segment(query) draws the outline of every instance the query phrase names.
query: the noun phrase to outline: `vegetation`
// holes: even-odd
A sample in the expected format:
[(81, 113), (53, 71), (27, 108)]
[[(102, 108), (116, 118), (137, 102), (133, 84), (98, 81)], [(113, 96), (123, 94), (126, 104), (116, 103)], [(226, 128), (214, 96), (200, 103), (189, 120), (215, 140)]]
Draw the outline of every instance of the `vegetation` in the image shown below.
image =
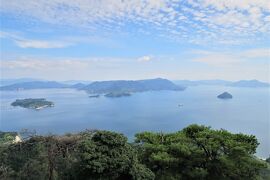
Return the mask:
[(254, 154), (258, 145), (257, 139), (253, 136), (241, 134), (233, 134), (224, 130), (214, 130), (208, 127), (196, 125), (190, 125), (182, 130), (174, 133), (162, 133), (144, 132), (135, 135), (135, 139), (133, 143), (129, 143), (126, 137), (121, 134), (107, 131), (86, 131), (76, 134), (68, 134), (61, 136), (42, 136), (32, 135), (28, 137), (24, 136), (24, 140), (19, 143), (0, 143), (0, 179), (25, 179), (29, 180), (34, 179), (93, 179), (97, 180), (116, 179), (122, 179), (149, 180), (156, 179), (160, 180), (187, 179), (261, 179), (269, 178), (269, 172), (267, 168), (267, 163), (255, 157)]
[(96, 98), (100, 97), (100, 95), (90, 95), (89, 98)]
[(231, 93), (225, 92), (217, 96), (217, 98), (224, 99), (230, 99), (234, 97), (230, 94)]
[(150, 91), (169, 90), (173, 90), (178, 91), (183, 90), (186, 88), (185, 87), (178, 85), (176, 85), (170, 81), (166, 79), (157, 78), (155, 79), (142, 80), (132, 81), (124, 80), (104, 81), (100, 81), (94, 82), (82, 88), (84, 90), (85, 90), (90, 93), (99, 94), (105, 94), (114, 92), (118, 93), (127, 92), (139, 92)]
[(39, 109), (45, 107), (49, 107), (53, 106), (53, 102), (47, 101), (43, 98), (39, 98), (35, 99), (30, 98), (28, 99), (18, 99), (10, 105), (14, 106), (18, 106), (26, 108), (37, 109)]
[(113, 93), (109, 93), (104, 96), (107, 97), (113, 97), (111, 98), (116, 97), (120, 97), (131, 96), (131, 94), (126, 92), (111, 92)]
[(11, 143), (16, 139), (14, 138), (18, 135), (17, 134), (16, 132), (1, 132), (0, 130), (0, 143), (1, 145), (9, 143)]

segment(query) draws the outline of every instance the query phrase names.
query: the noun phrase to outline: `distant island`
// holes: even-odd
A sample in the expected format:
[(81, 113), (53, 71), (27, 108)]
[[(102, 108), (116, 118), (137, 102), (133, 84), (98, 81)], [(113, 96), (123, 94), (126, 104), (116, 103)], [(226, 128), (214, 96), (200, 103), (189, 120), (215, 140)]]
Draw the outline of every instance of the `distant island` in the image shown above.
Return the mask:
[(172, 82), (176, 83), (174, 84), (185, 86), (197, 86), (201, 85), (208, 86), (214, 85), (212, 86), (223, 86), (240, 87), (258, 88), (261, 88), (270, 87), (270, 84), (265, 82), (257, 81), (259, 80), (242, 80), (234, 82), (233, 81), (219, 80), (193, 80), (195, 81), (189, 80), (176, 80)]
[(19, 106), (24, 108), (35, 109), (37, 110), (42, 109), (47, 107), (51, 107), (54, 106), (54, 103), (50, 101), (48, 101), (44, 98), (37, 98), (35, 99), (29, 98), (27, 99), (18, 99), (14, 102), (10, 104), (13, 106)]
[(79, 83), (75, 83), (77, 84), (70, 85), (69, 88), (77, 89), (81, 89), (85, 87), (86, 85), (87, 84)]
[(173, 81), (175, 84), (185, 86), (197, 86), (201, 85), (210, 86), (226, 86), (232, 83), (231, 81), (222, 80), (218, 80), (218, 79), (216, 80), (177, 80)]
[(89, 84), (77, 83), (72, 85), (68, 84), (65, 84), (53, 81), (39, 81), (23, 82), (15, 83), (10, 85), (2, 86), (1, 85), (0, 90), (19, 90), (38, 89), (61, 88), (69, 88), (81, 90), (84, 90), (90, 93), (100, 94), (115, 92), (139, 92), (148, 91), (169, 90), (173, 90), (177, 91), (186, 89), (184, 88), (186, 87), (179, 85), (177, 85), (166, 79), (158, 78), (154, 79), (140, 80), (132, 81), (134, 80), (125, 80), (103, 81), (97, 81)]
[(269, 83), (259, 82), (261, 81), (255, 80), (240, 80), (242, 81), (238, 81), (230, 84), (227, 86), (238, 87), (247, 87), (251, 88), (266, 87), (270, 87)]
[(32, 82), (27, 82), (17, 83), (10, 85), (0, 87), (0, 90), (19, 90), (36, 89), (42, 89), (59, 88), (67, 88), (70, 86), (65, 84), (64, 84), (53, 81), (30, 81)]
[(39, 80), (27, 78), (15, 80), (16, 79), (10, 80), (0, 79), (0, 90), (10, 91), (15, 90), (47, 89), (56, 88), (67, 88), (79, 90), (84, 90), (90, 93), (98, 94), (102, 94), (114, 92), (139, 92), (150, 91), (169, 90), (180, 91), (185, 89), (186, 87), (203, 85), (206, 86), (212, 85), (215, 86), (225, 86), (238, 87), (261, 88), (265, 88), (270, 87), (270, 83), (263, 82), (256, 80), (242, 80), (235, 82), (223, 80), (187, 80), (178, 80), (170, 81), (166, 79), (158, 78), (154, 79), (138, 80), (124, 80), (102, 81), (97, 81), (93, 82), (87, 81), (66, 81), (62, 82), (50, 81)]
[(226, 92), (223, 93), (217, 96), (217, 98), (222, 99), (232, 99), (233, 97), (230, 93)]
[(100, 93), (104, 94), (111, 93), (117, 93), (136, 92), (153, 91), (166, 90), (181, 91), (185, 89), (185, 87), (181, 86), (179, 86), (166, 79), (158, 78), (157, 79), (139, 80), (135, 81), (127, 80), (104, 81), (97, 81), (90, 84), (81, 89), (85, 90), (89, 93), (96, 93), (100, 94)]
[(124, 97), (131, 96), (131, 94), (126, 92), (114, 92), (106, 94), (105, 93), (105, 97), (112, 97), (110, 98), (119, 97)]

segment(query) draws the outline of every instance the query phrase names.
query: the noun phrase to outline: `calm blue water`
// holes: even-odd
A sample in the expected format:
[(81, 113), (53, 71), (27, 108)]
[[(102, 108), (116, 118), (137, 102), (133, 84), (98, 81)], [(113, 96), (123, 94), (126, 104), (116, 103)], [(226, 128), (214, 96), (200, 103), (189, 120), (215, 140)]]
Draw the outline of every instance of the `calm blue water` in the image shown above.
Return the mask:
[[(198, 86), (194, 87), (190, 87), (184, 91), (179, 92), (172, 91), (147, 92), (134, 94), (130, 97), (114, 98), (99, 97), (101, 98), (88, 98), (86, 92), (69, 89), (64, 89), (13, 91), (1, 91), (0, 131), (19, 131), (24, 128), (37, 130), (40, 133), (56, 133), (61, 134), (67, 132), (74, 132), (86, 129), (102, 129), (111, 130), (124, 133), (131, 139), (136, 132), (147, 131), (159, 131), (168, 132), (180, 130), (190, 124), (195, 123), (211, 126), (218, 129), (222, 128), (237, 133), (239, 132), (256, 135), (261, 144), (258, 150), (258, 156), (267, 158), (270, 153), (270, 93), (268, 88), (239, 88), (216, 86)], [(10, 103), (19, 98), (45, 98), (54, 102), (56, 107), (44, 109), (39, 111), (17, 107), (11, 107)], [(235, 97), (230, 100), (220, 100), (215, 97), (225, 91), (229, 92)], [(183, 104), (183, 107), (179, 107), (178, 104)]]

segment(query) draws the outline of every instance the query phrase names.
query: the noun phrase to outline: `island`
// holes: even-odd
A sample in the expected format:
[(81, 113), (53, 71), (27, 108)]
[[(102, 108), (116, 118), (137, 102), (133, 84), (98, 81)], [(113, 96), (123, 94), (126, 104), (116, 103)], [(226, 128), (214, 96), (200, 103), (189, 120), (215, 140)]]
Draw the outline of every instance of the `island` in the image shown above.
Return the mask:
[(118, 97), (124, 97), (131, 96), (131, 94), (126, 92), (112, 92), (104, 95), (106, 96), (104, 97), (109, 97), (113, 98)]
[(217, 96), (217, 98), (222, 99), (232, 99), (233, 97), (230, 93), (226, 92), (223, 93)]
[(149, 91), (157, 91), (166, 90), (177, 91), (181, 91), (185, 90), (185, 87), (177, 85), (166, 79), (158, 78), (154, 79), (138, 80), (123, 80), (103, 81), (97, 81), (90, 84), (86, 86), (79, 90), (84, 90), (89, 93), (92, 94), (106, 94), (114, 92), (120, 92), (120, 94), (123, 92), (128, 92), (133, 93)]
[(100, 95), (90, 95), (89, 98), (96, 98), (100, 97)]
[(50, 101), (48, 101), (44, 98), (40, 98), (32, 99), (34, 98), (29, 98), (27, 99), (17, 99), (15, 102), (11, 103), (11, 105), (16, 107), (17, 106), (24, 107), (22, 108), (34, 109), (39, 110), (47, 107), (51, 107), (54, 106), (54, 103)]
[(229, 84), (229, 86), (236, 87), (254, 88), (269, 88), (270, 86), (270, 84), (268, 83), (259, 81), (254, 79), (255, 80), (242, 80)]

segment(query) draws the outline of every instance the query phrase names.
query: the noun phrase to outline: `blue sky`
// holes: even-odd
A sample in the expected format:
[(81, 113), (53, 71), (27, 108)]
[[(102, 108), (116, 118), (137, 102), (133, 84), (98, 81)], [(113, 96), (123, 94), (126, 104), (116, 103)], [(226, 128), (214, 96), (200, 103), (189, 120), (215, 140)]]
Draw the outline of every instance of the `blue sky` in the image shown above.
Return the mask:
[(0, 33), (1, 49), (1, 61), (0, 66), (1, 78), (17, 78), (28, 77), (52, 80), (67, 80), (71, 79), (92, 80), (127, 79), (140, 79), (160, 77), (172, 79), (224, 79), (228, 80), (255, 79), (270, 82), (270, 68), (270, 1), (266, 0), (156, 0), (38, 0), (28, 0), (23, 3), (19, 0), (10, 0), (0, 2), (1, 29)]

